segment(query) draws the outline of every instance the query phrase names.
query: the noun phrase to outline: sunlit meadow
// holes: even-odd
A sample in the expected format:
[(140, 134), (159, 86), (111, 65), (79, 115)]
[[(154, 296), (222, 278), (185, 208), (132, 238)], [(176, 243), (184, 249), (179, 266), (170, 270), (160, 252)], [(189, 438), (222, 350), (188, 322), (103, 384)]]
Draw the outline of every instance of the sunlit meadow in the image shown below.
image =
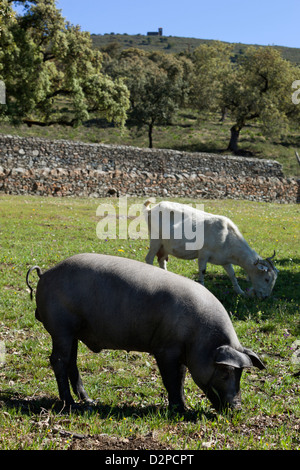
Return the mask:
[[(71, 449), (78, 432), (82, 437), (82, 448), (85, 436), (93, 437), (103, 433), (121, 438), (132, 439), (138, 436), (155, 436), (156, 441), (174, 449), (300, 449), (300, 414), (298, 349), (300, 336), (299, 306), (300, 300), (299, 206), (225, 200), (205, 201), (204, 210), (228, 216), (236, 223), (251, 246), (263, 257), (270, 256), (276, 249), (276, 266), (280, 273), (271, 298), (263, 301), (241, 297), (234, 294), (230, 281), (221, 267), (207, 265), (206, 286), (216, 295), (228, 311), (242, 344), (256, 351), (268, 367), (265, 371), (250, 369), (244, 372), (241, 383), (243, 410), (231, 414), (217, 414), (188, 375), (184, 386), (189, 410), (184, 416), (170, 414), (167, 409), (166, 393), (153, 358), (148, 354), (120, 351), (105, 351), (96, 355), (80, 344), (78, 363), (87, 390), (98, 405), (73, 412), (63, 411), (59, 401), (56, 382), (49, 363), (51, 348), (51, 338), (34, 316), (35, 304), (30, 300), (25, 281), (27, 269), (36, 263), (44, 270), (71, 255), (82, 252), (106, 253), (144, 261), (147, 252), (148, 240), (98, 238), (96, 232), (98, 222), (97, 207), (104, 202), (117, 206), (117, 199), (100, 200), (96, 199), (50, 198), (22, 196), (0, 196), (0, 268), (1, 272), (0, 335), (0, 449)], [(197, 280), (197, 261), (181, 261), (170, 256), (168, 270)], [(245, 287), (249, 284), (242, 269), (237, 267), (236, 272), (241, 286)], [(142, 202), (136, 199), (129, 199), (130, 204)]]

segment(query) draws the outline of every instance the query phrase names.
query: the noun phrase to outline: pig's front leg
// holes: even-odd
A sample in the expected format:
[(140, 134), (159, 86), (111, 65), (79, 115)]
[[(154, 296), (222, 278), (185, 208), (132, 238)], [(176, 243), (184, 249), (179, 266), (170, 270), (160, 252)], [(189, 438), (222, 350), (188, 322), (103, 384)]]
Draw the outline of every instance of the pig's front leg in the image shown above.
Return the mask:
[(161, 374), (164, 385), (168, 393), (168, 399), (170, 408), (179, 412), (183, 412), (185, 410), (184, 387), (184, 381), (186, 372), (186, 368), (184, 364), (180, 361), (180, 355), (177, 351), (171, 350), (167, 350), (155, 355), (156, 360)]

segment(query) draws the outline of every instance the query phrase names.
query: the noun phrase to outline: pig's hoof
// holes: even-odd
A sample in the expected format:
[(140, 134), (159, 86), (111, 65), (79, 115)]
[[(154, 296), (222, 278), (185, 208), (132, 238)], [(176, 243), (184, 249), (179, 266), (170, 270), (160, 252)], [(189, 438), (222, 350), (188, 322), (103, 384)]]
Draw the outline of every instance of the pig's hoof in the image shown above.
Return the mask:
[(98, 404), (97, 403), (96, 401), (89, 398), (85, 400), (84, 399), (83, 405), (89, 409), (90, 409)]
[(96, 404), (96, 401), (90, 398), (86, 398), (84, 401), (86, 402), (84, 403), (95, 404)]
[(62, 412), (71, 412), (79, 409), (80, 407), (77, 403), (73, 402), (71, 403), (66, 403), (64, 400), (62, 410)]
[(75, 411), (80, 410), (81, 406), (79, 403), (75, 403), (75, 402), (69, 405), (70, 412), (71, 411)]
[(186, 410), (185, 406), (180, 404), (171, 404), (170, 403), (169, 408), (170, 413), (175, 414), (184, 414)]

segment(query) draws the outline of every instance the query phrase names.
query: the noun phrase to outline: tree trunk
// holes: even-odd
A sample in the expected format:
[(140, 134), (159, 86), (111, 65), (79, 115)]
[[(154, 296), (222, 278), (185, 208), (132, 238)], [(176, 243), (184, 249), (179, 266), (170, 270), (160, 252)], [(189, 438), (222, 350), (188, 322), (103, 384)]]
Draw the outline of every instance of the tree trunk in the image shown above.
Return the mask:
[(238, 142), (240, 131), (242, 128), (242, 126), (237, 124), (235, 124), (231, 129), (231, 136), (230, 141), (228, 146), (228, 150), (233, 151), (231, 152), (237, 153), (238, 151)]
[(225, 120), (227, 116), (227, 108), (225, 107), (224, 106), (221, 110), (221, 115), (220, 122), (225, 122)]
[(152, 137), (153, 127), (153, 123), (152, 120), (150, 124), (149, 122), (148, 130), (149, 146), (149, 148), (153, 148), (153, 141)]

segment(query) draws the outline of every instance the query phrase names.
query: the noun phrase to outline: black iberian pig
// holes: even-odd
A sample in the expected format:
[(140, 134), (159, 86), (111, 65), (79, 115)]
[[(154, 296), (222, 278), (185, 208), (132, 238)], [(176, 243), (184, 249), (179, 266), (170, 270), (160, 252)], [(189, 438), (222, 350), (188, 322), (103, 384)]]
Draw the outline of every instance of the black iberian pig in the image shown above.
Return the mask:
[(69, 386), (69, 380), (76, 395), (81, 399), (90, 400), (83, 386), (76, 363), (78, 340), (82, 341), (94, 352), (99, 352), (103, 349), (118, 349), (144, 351), (154, 355), (167, 391), (170, 406), (176, 406), (179, 411), (184, 409), (184, 384), (185, 372), (188, 367), (194, 381), (205, 393), (217, 410), (228, 406), (234, 408), (240, 405), (240, 379), (243, 368), (255, 366), (261, 369), (265, 367), (255, 353), (241, 346), (229, 317), (222, 305), (206, 288), (189, 279), (131, 259), (99, 254), (79, 254), (65, 260), (42, 274), (38, 266), (32, 267), (27, 273), (26, 281), (33, 294), (28, 279), (32, 270), (36, 269), (40, 277), (36, 293), (36, 316), (52, 337), (53, 347), (50, 361), (55, 373), (61, 400), (70, 406), (74, 403)]

